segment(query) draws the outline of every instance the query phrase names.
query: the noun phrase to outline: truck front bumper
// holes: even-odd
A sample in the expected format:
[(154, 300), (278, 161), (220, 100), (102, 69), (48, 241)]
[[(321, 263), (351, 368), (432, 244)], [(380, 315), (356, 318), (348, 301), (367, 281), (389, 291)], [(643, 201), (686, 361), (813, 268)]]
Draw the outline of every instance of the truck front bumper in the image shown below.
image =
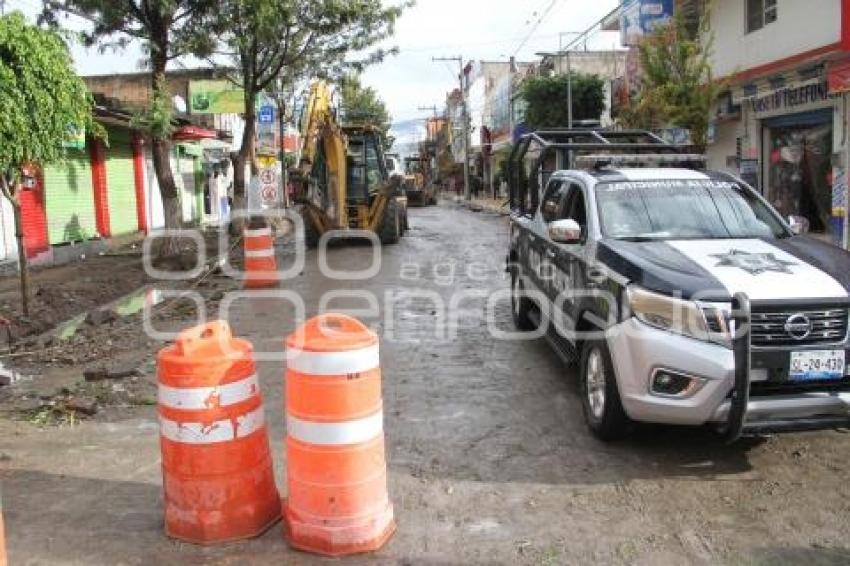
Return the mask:
[[(636, 421), (681, 425), (723, 424), (727, 422), (731, 404), (730, 395), (735, 381), (735, 364), (733, 351), (721, 345), (701, 341), (653, 328), (632, 318), (609, 329), (606, 335), (623, 406), (628, 416)], [(753, 386), (747, 408), (745, 424), (748, 431), (811, 429), (850, 426), (850, 391), (812, 392), (760, 396)], [(684, 397), (665, 396), (651, 391), (654, 373), (664, 370), (692, 377), (695, 385)], [(765, 365), (776, 365), (777, 353), (753, 351), (753, 368), (764, 369)]]

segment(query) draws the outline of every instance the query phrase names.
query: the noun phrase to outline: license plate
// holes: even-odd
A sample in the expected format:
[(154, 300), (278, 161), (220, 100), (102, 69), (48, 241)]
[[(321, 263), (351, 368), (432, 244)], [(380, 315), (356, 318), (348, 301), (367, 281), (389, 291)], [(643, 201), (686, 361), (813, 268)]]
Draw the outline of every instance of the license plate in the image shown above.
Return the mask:
[(838, 380), (844, 378), (845, 366), (845, 350), (830, 350), (828, 351), (816, 351), (792, 352), (790, 364), (789, 376), (792, 381)]

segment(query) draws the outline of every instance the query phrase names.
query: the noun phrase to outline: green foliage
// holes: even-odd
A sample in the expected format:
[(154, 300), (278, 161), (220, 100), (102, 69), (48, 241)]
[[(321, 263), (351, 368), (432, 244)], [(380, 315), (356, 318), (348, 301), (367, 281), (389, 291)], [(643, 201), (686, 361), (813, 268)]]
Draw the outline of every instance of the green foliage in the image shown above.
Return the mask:
[(689, 129), (693, 143), (700, 146), (706, 146), (711, 111), (719, 96), (727, 86), (713, 79), (710, 59), (714, 39), (705, 26), (710, 19), (704, 14), (699, 34), (694, 35), (688, 29), (688, 24), (683, 16), (679, 15), (645, 39), (639, 48), (643, 76), (637, 99), (621, 112), (620, 119), (625, 126), (649, 129), (655, 129), (667, 126), (675, 126)]
[(153, 90), (153, 94), (150, 107), (144, 111), (138, 111), (134, 114), (131, 125), (135, 128), (149, 132), (154, 137), (160, 139), (169, 139), (174, 130), (173, 120), (173, 104), (169, 92), (165, 75), (159, 74), (154, 79), (156, 86)]
[(69, 14), (81, 15), (94, 23), (92, 29), (81, 34), (84, 44), (97, 47), (101, 50), (126, 47), (131, 40), (140, 40), (147, 51), (155, 71), (158, 62), (166, 62), (189, 54), (207, 53), (211, 47), (211, 37), (208, 18), (219, 3), (215, 0), (49, 0), (44, 2), (44, 8), (39, 21), (59, 28), (61, 16)]
[(7, 196), (13, 191), (21, 168), (25, 163), (36, 162), (43, 165), (62, 160), (65, 151), (63, 146), (73, 128), (85, 128), (89, 133), (93, 130), (92, 111), (93, 103), (84, 83), (74, 72), (72, 60), (65, 44), (55, 32), (28, 25), (22, 13), (14, 12), (0, 19), (0, 169), (3, 175), (3, 188)]
[[(247, 103), (261, 92), (276, 86), (290, 87), (305, 77), (339, 77), (349, 66), (360, 67), (382, 60), (389, 52), (384, 50), (366, 51), (393, 33), (395, 22), (408, 2), (399, 6), (384, 7), (381, 0), (316, 0), (309, 2), (298, 0), (222, 0), (217, 7), (216, 30), (221, 40), (214, 53), (230, 57), (240, 74), (232, 79), (244, 87)], [(345, 61), (351, 53), (363, 54), (361, 60)]]
[[(556, 75), (549, 77), (533, 77), (524, 82), (522, 89), (522, 96), (528, 105), (525, 118), (526, 124), (534, 130), (548, 127), (565, 127), (569, 124), (567, 103), (568, 79), (566, 75)], [(604, 95), (604, 83), (598, 76), (580, 73), (572, 73), (573, 120), (598, 120), (605, 108)]]
[(390, 148), (394, 140), (389, 134), (391, 126), (391, 117), (384, 102), (373, 88), (363, 86), (359, 76), (355, 74), (350, 74), (342, 80), (340, 85), (342, 114), (344, 122), (369, 125), (379, 128), (382, 132), (385, 148)]
[(134, 126), (147, 130), (157, 139), (167, 140), (172, 131), (172, 103), (164, 73), (168, 62), (186, 55), (208, 55), (213, 49), (214, 36), (209, 32), (210, 16), (219, 3), (214, 0), (51, 0), (47, 2), (39, 20), (55, 28), (60, 27), (60, 19), (63, 14), (78, 14), (94, 22), (93, 29), (81, 34), (84, 44), (88, 46), (96, 45), (102, 50), (125, 47), (132, 39), (141, 41), (148, 55), (152, 74), (153, 94), (151, 107), (134, 117)]

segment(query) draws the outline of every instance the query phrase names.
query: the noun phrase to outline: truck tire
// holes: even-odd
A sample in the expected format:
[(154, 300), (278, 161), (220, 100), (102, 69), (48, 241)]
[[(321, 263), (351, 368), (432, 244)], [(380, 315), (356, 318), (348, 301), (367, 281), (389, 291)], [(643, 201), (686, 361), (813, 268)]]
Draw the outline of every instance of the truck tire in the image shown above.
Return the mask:
[(524, 288), (521, 281), (516, 273), (512, 273), (511, 282), (511, 309), (514, 326), (521, 331), (529, 331), (536, 330), (537, 326), (529, 315), (534, 306), (533, 301), (527, 297), (523, 296)]
[(589, 340), (583, 343), (580, 366), (580, 387), (585, 420), (591, 432), (599, 439), (606, 442), (620, 439), (627, 435), (631, 428), (631, 422), (623, 409), (609, 350), (605, 339)]
[(402, 219), (398, 204), (396, 200), (390, 199), (386, 205), (383, 221), (378, 234), (381, 243), (386, 245), (390, 244), (394, 244), (399, 241), (401, 234)]
[(304, 232), (305, 244), (308, 249), (315, 249), (319, 243), (321, 235), (309, 217), (303, 215), (304, 227)]

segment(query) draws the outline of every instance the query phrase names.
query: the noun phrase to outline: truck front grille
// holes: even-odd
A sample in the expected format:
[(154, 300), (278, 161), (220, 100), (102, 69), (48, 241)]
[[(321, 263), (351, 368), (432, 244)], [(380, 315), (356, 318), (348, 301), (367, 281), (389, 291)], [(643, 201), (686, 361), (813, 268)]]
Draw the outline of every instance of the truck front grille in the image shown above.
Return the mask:
[[(828, 307), (814, 309), (810, 307), (804, 309), (782, 308), (782, 310), (764, 310), (754, 307), (752, 315), (752, 346), (764, 347), (827, 345), (843, 342), (847, 336), (848, 328), (848, 307)], [(809, 330), (805, 331), (807, 323)]]

